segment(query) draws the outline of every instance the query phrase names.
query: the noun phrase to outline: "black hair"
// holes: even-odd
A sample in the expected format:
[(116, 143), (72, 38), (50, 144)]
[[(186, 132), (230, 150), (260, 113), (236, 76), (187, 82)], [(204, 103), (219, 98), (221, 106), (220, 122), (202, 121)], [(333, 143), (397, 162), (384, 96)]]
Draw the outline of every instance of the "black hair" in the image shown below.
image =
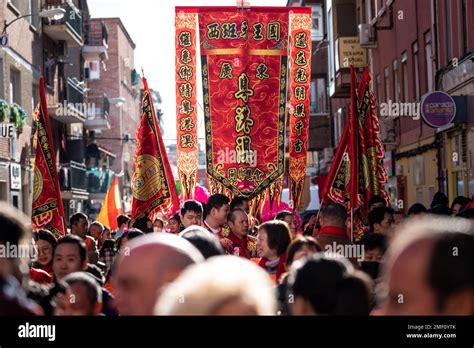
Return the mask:
[(465, 290), (474, 291), (474, 234), (455, 232), (453, 233), (443, 233), (436, 241), (432, 251), (427, 273), (428, 275), (428, 282), (430, 286), (434, 291), (436, 298), (436, 304), (439, 310), (443, 310), (449, 297), (457, 292)]
[(39, 230), (33, 233), (33, 237), (36, 242), (40, 240), (43, 240), (49, 243), (52, 246), (53, 250), (57, 243), (57, 240), (53, 233), (52, 234), (49, 230), (43, 229), (39, 229)]
[(72, 215), (69, 220), (70, 226), (76, 225), (81, 221), (79, 220), (84, 219), (88, 220), (87, 216), (85, 214), (81, 213), (77, 213), (73, 215)]
[(59, 239), (54, 249), (53, 250), (53, 260), (56, 251), (59, 246), (63, 244), (70, 244), (77, 245), (79, 252), (81, 263), (82, 263), (87, 260), (87, 249), (85, 244), (83, 240), (78, 236), (69, 234)]
[(122, 224), (126, 224), (128, 225), (129, 220), (130, 222), (130, 218), (125, 215), (119, 215), (117, 218), (117, 224), (119, 229)]
[(453, 210), (454, 206), (454, 205), (458, 204), (461, 206), (460, 211), (464, 208), (465, 205), (471, 202), (471, 199), (467, 198), (469, 197), (462, 196), (458, 196), (456, 197), (455, 197), (451, 205), (451, 210)]
[(99, 255), (103, 257), (105, 255), (105, 251), (108, 250), (112, 250), (115, 254), (115, 241), (112, 239), (105, 239), (103, 243), (99, 252)]
[(169, 218), (169, 222), (171, 220), (175, 220), (179, 223), (177, 224), (181, 224), (181, 219), (178, 213), (175, 214)]
[(97, 265), (91, 264), (89, 263), (86, 268), (85, 272), (91, 275), (94, 279), (101, 287), (104, 285), (105, 281), (104, 276), (101, 270)]
[(258, 229), (264, 229), (267, 234), (267, 242), (270, 249), (275, 250), (278, 256), (279, 256), (285, 253), (291, 241), (290, 233), (288, 225), (286, 222), (278, 220), (270, 220), (260, 225)]
[(319, 315), (368, 315), (370, 310), (370, 282), (364, 274), (353, 271), (347, 260), (330, 258), (321, 253), (300, 262), (296, 263), (290, 271), (289, 282), (289, 294), (293, 294), (294, 298), (301, 297), (309, 302), (315, 313)]
[(180, 236), (188, 241), (196, 247), (206, 259), (213, 256), (224, 255), (225, 252), (218, 238), (202, 227), (193, 225), (188, 227), (180, 233)]
[(290, 211), (286, 210), (282, 210), (277, 213), (275, 217), (276, 220), (280, 220), (284, 221), (285, 217), (290, 216), (295, 216)]
[(318, 242), (317, 240), (312, 237), (306, 236), (298, 236), (297, 238), (292, 241), (288, 247), (287, 254), (286, 266), (288, 267), (293, 263), (294, 255), (305, 246), (314, 249), (315, 252), (321, 252), (322, 250), (321, 246)]
[(230, 204), (230, 210), (233, 210), (237, 208), (242, 206), (244, 202), (249, 202), (249, 199), (245, 197), (241, 196), (235, 196), (232, 200)]
[(195, 200), (188, 200), (184, 202), (180, 210), (181, 215), (184, 216), (187, 211), (191, 211), (198, 214), (203, 214), (203, 207), (201, 203)]
[(206, 205), (206, 214), (209, 215), (213, 208), (218, 209), (219, 209), (224, 205), (229, 204), (230, 201), (228, 197), (222, 194), (217, 193), (217, 194), (212, 195), (210, 196)]
[(28, 234), (30, 230), (25, 227), (29, 222), (25, 215), (20, 211), (7, 203), (1, 201), (0, 206), (0, 244), (9, 242), (8, 243), (12, 245), (18, 245), (21, 241)]
[(473, 219), (474, 217), (474, 208), (469, 208), (471, 209), (465, 209), (460, 212), (456, 215), (458, 217), (470, 219)]
[(376, 223), (380, 224), (383, 220), (386, 213), (394, 215), (394, 212), (392, 208), (384, 207), (377, 207), (379, 208), (375, 208), (368, 213), (368, 220), (371, 232), (372, 230), (373, 232), (373, 227)]
[(235, 209), (234, 209), (229, 212), (227, 217), (228, 221), (234, 222), (237, 217), (236, 215), (237, 212), (244, 213), (246, 215), (247, 215), (246, 211), (242, 209), (238, 208), (237, 208)]
[(441, 192), (437, 192), (433, 197), (432, 203), (431, 203), (430, 207), (433, 208), (437, 206), (447, 207), (449, 202), (448, 199), (448, 198), (445, 194)]
[(145, 233), (140, 230), (136, 228), (132, 228), (128, 230), (127, 233), (124, 234), (124, 236), (126, 236), (128, 241), (129, 241), (135, 238), (145, 235)]
[(408, 216), (421, 214), (422, 213), (427, 213), (427, 209), (423, 204), (419, 203), (414, 203), (408, 210)]
[(379, 249), (384, 253), (386, 252), (388, 245), (388, 240), (387, 236), (377, 233), (368, 233), (370, 234), (366, 234), (360, 241), (360, 244), (364, 245), (365, 251), (375, 250), (373, 249)]
[(347, 213), (346, 209), (342, 204), (336, 203), (329, 203), (324, 205), (321, 209), (320, 216), (324, 218), (325, 219), (329, 219), (335, 222), (336, 222), (339, 227), (345, 227), (346, 222), (347, 218)]
[(142, 217), (137, 219), (136, 219), (133, 224), (133, 228), (139, 229), (141, 231), (145, 233), (151, 233), (153, 232), (153, 228), (148, 227), (148, 222), (152, 222), (151, 221), (148, 217)]
[(385, 200), (382, 196), (378, 195), (372, 195), (368, 202), (369, 209), (372, 205), (379, 203), (381, 203), (384, 205), (382, 206), (387, 206), (387, 204)]

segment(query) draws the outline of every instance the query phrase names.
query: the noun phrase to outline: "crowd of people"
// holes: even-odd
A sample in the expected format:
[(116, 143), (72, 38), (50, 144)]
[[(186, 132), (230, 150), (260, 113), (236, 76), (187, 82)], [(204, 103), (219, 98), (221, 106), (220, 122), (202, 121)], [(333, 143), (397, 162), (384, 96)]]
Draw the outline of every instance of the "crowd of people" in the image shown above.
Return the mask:
[[(32, 232), (30, 223), (22, 213), (5, 203), (0, 203), (0, 244), (7, 253), (0, 258), (0, 315), (84, 315), (350, 315), (474, 315), (474, 202), (467, 197), (457, 197), (449, 207), (447, 197), (441, 192), (435, 194), (429, 209), (418, 203), (410, 207), (407, 214), (391, 209), (381, 196), (373, 196), (369, 202), (368, 231), (360, 241), (352, 242), (349, 220), (344, 206), (333, 203), (324, 204), (318, 213), (302, 216), (302, 223), (293, 211), (276, 211), (272, 220), (262, 221), (249, 212), (249, 201), (242, 197), (229, 198), (221, 194), (214, 194), (204, 203), (193, 200), (183, 202), (179, 211), (167, 218), (133, 220), (124, 214), (117, 217), (118, 229), (113, 230), (97, 221), (90, 222), (86, 215), (78, 213), (70, 217), (67, 235), (58, 238), (46, 229)], [(27, 246), (36, 251), (28, 255), (12, 254), (13, 249)]]

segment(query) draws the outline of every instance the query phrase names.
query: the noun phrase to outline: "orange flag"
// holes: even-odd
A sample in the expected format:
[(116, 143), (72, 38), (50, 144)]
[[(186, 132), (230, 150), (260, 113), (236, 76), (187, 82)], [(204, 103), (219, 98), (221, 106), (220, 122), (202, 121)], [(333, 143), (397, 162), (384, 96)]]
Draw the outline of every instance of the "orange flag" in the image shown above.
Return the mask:
[(34, 122), (36, 126), (36, 130), (34, 138), (35, 156), (33, 167), (34, 178), (33, 187), (32, 218), (32, 226), (34, 231), (40, 228), (45, 228), (49, 230), (58, 237), (66, 233), (65, 223), (65, 219), (58, 179), (55, 153), (45, 94), (44, 87), (44, 77), (40, 78), (40, 102), (35, 111), (34, 118)]
[(118, 178), (115, 176), (105, 198), (101, 209), (96, 221), (100, 222), (111, 229), (118, 229), (117, 221), (117, 217), (123, 213), (123, 211), (119, 188)]

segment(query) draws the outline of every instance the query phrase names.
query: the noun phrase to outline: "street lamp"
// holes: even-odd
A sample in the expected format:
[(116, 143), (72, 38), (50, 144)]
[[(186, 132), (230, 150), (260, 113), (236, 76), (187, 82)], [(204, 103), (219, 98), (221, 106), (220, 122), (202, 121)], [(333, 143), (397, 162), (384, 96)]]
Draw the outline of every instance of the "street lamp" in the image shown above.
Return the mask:
[(29, 14), (21, 16), (18, 17), (8, 23), (4, 19), (4, 25), (3, 29), (2, 34), (6, 34), (6, 29), (12, 24), (18, 20), (22, 18), (29, 17), (36, 15), (37, 15), (42, 18), (47, 18), (55, 20), (58, 20), (64, 17), (66, 10), (62, 8), (58, 7), (57, 8), (53, 8), (45, 10), (43, 10), (37, 14)]

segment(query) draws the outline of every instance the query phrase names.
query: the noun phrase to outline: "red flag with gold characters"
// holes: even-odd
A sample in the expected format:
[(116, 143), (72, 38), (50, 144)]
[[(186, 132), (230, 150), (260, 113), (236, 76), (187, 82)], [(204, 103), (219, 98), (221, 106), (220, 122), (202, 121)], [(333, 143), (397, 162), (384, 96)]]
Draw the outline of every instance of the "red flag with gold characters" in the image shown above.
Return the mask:
[(32, 224), (33, 230), (44, 228), (49, 229), (57, 238), (66, 234), (65, 222), (65, 218), (59, 185), (55, 153), (44, 88), (44, 77), (40, 77), (40, 102), (37, 107), (34, 114), (34, 121), (36, 128), (34, 139), (34, 145), (36, 153), (33, 165), (34, 181), (33, 180)]
[(183, 200), (194, 199), (197, 176), (198, 160), (197, 114), (196, 66), (196, 37), (197, 15), (193, 10), (189, 11), (185, 10), (176, 10), (175, 23), (176, 33), (175, 37), (176, 55), (176, 89), (177, 141), (177, 165), (181, 186), (181, 195)]
[(289, 157), (289, 184), (290, 200), (293, 204), (294, 209), (299, 206), (304, 185), (306, 173), (307, 155), (307, 145), (309, 122), (310, 87), (311, 73), (310, 69), (311, 63), (311, 26), (312, 22), (311, 11), (310, 6), (305, 13), (290, 13), (290, 71), (289, 75), (290, 103), (290, 124)]
[(107, 193), (97, 219), (101, 223), (113, 230), (118, 229), (117, 217), (123, 213), (122, 203), (120, 194), (119, 187), (118, 177), (116, 175), (113, 180)]
[(135, 171), (131, 180), (131, 187), (133, 194), (131, 212), (133, 220), (144, 217), (152, 218), (153, 214), (159, 212), (166, 214), (179, 208), (179, 202), (176, 187), (158, 124), (152, 99), (148, 87), (147, 81), (143, 76), (144, 93), (142, 103), (142, 110), (140, 123), (137, 132), (137, 149), (134, 157)]
[(369, 210), (368, 203), (371, 196), (380, 194), (390, 204), (389, 197), (383, 186), (387, 181), (387, 175), (383, 166), (384, 151), (379, 136), (380, 129), (378, 119), (375, 112), (376, 102), (373, 92), (369, 90), (370, 75), (367, 67), (363, 72), (361, 80), (358, 86), (355, 71), (351, 66), (351, 97), (349, 119), (347, 123), (332, 163), (322, 195), (323, 201), (328, 199), (346, 206), (348, 213), (353, 213), (353, 222), (354, 240), (360, 240), (366, 231), (368, 226), (367, 215)]

